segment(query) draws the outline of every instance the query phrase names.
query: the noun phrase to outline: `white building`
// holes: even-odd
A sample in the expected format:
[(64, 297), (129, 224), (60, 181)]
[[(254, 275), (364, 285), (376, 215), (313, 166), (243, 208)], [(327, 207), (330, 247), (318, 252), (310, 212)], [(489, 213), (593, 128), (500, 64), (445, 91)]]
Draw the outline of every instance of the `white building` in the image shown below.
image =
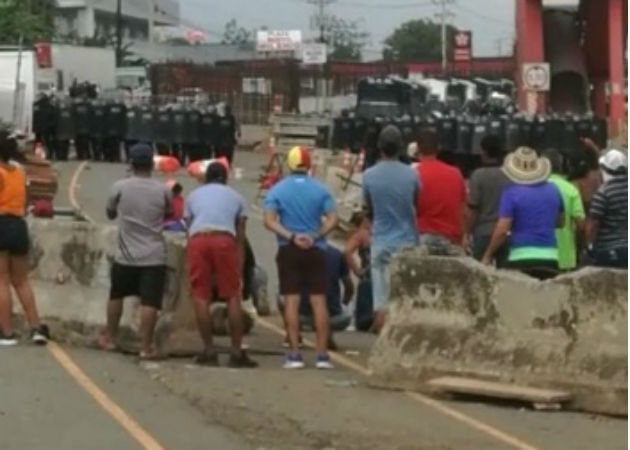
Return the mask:
[[(63, 35), (73, 35), (79, 38), (85, 38), (115, 36), (116, 30), (116, 20), (117, 0), (57, 0), (57, 8), (56, 29)], [(180, 19), (179, 4), (178, 0), (122, 0), (123, 34), (126, 39), (137, 41), (152, 41), (154, 26), (178, 26)]]

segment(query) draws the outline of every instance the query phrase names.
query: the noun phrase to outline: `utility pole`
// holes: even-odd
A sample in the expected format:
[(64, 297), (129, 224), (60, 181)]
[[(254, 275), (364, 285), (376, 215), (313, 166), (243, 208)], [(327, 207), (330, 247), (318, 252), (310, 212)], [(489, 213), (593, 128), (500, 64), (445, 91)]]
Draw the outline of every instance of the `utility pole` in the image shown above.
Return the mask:
[(447, 51), (448, 47), (447, 36), (447, 28), (450, 17), (454, 17), (454, 13), (448, 9), (448, 5), (453, 4), (456, 0), (433, 0), (434, 4), (440, 7), (440, 12), (436, 13), (436, 17), (440, 20), (441, 26), (441, 41), (442, 63), (442, 71), (445, 76), (448, 68), (448, 58)]
[[(315, 25), (319, 30), (319, 42), (326, 45), (326, 16), (325, 11), (326, 7), (337, 0), (307, 0), (309, 4), (314, 4), (317, 8), (317, 12), (314, 18), (314, 22), (312, 26)], [(326, 109), (327, 89), (327, 80), (325, 72), (325, 64), (320, 69), (321, 75), (321, 79), (316, 79), (316, 111), (320, 113), (320, 109), (325, 110)], [(323, 104), (321, 109), (319, 103)], [(320, 97), (324, 98), (320, 102)], [(323, 79), (323, 85), (320, 84)]]
[(123, 28), (122, 5), (122, 0), (117, 0), (116, 19), (116, 47), (115, 52), (116, 62), (116, 66), (119, 67), (122, 65), (122, 50)]

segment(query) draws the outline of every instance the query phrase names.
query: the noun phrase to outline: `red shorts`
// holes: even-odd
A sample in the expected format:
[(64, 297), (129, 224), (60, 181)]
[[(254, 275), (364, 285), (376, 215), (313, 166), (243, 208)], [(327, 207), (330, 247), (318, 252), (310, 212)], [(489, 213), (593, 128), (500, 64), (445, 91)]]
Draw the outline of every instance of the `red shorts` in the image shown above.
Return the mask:
[(239, 295), (241, 283), (241, 276), (240, 261), (237, 243), (235, 238), (228, 234), (205, 234), (201, 233), (191, 236), (187, 248), (188, 268), (193, 298), (198, 301), (210, 301), (214, 286), (219, 297), (227, 300)]

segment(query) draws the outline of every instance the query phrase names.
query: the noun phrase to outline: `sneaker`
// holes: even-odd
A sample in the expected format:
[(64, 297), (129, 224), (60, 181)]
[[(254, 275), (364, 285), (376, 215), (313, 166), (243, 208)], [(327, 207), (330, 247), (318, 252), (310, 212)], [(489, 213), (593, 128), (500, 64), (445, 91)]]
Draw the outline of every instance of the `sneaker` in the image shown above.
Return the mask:
[(195, 364), (208, 367), (219, 367), (219, 363), (218, 356), (216, 352), (211, 352), (203, 351), (195, 357)]
[(323, 353), (318, 355), (316, 361), (316, 368), (319, 369), (334, 369), (334, 366), (331, 361), (330, 357), (327, 353)]
[(283, 368), (288, 369), (304, 369), (305, 365), (300, 353), (291, 354), (293, 353), (287, 353), (283, 367)]
[(232, 354), (229, 359), (228, 366), (232, 368), (254, 368), (258, 367), (258, 363), (250, 358), (245, 351), (241, 351), (239, 355)]
[(50, 338), (50, 334), (48, 326), (42, 324), (36, 328), (31, 331), (31, 340), (34, 344), (39, 345), (46, 345)]
[(0, 346), (14, 346), (18, 344), (18, 337), (15, 332), (9, 335), (5, 335), (1, 330), (0, 332)]

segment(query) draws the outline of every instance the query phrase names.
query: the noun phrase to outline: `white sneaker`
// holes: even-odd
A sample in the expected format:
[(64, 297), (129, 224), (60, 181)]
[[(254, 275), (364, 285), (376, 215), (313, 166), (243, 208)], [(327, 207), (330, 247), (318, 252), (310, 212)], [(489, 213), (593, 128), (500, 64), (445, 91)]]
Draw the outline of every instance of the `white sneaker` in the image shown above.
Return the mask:
[(322, 354), (317, 356), (316, 364), (316, 368), (319, 369), (324, 370), (333, 369), (335, 368), (330, 359), (329, 355), (327, 354)]
[(16, 334), (14, 333), (10, 335), (6, 335), (2, 332), (0, 330), (0, 346), (14, 346), (18, 344), (18, 339)]
[(301, 354), (293, 354), (287, 353), (283, 367), (285, 369), (290, 369), (288, 370), (297, 369), (304, 369), (305, 365), (303, 360)]

